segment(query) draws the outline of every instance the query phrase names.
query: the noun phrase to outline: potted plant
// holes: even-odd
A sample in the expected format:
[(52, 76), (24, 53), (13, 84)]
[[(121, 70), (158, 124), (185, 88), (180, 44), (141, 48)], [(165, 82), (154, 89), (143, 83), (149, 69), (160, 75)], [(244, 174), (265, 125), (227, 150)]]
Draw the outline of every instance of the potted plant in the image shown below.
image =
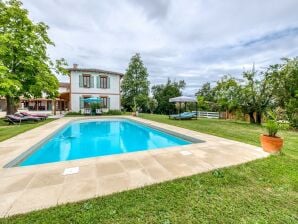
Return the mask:
[(268, 134), (261, 134), (260, 139), (263, 150), (270, 153), (276, 153), (280, 152), (283, 145), (283, 140), (282, 138), (277, 136), (277, 132), (281, 129), (282, 125), (282, 124), (278, 122), (276, 116), (271, 112), (270, 111), (269, 116), (270, 116), (266, 123), (265, 127), (266, 127)]
[(91, 103), (90, 106), (92, 114), (96, 114), (96, 109), (100, 109), (101, 106), (100, 103)]

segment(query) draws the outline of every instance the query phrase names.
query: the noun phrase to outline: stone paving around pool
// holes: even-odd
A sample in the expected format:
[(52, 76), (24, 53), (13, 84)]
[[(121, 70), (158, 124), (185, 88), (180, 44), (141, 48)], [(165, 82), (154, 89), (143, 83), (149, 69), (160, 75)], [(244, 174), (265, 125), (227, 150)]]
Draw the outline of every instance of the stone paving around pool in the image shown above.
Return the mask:
[[(261, 148), (238, 142), (205, 134), (174, 126), (129, 116), (119, 116), (116, 118), (127, 118), (203, 140), (203, 143), (197, 143), (183, 146), (158, 149), (123, 154), (91, 158), (23, 167), (2, 168), (9, 162), (72, 120), (82, 119), (77, 117), (65, 117), (49, 123), (9, 139), (0, 143), (0, 217), (8, 216), (54, 206), (60, 204), (78, 201), (136, 188), (177, 178), (205, 172), (210, 170), (243, 163), (268, 156)], [(63, 175), (65, 168), (79, 167), (79, 172), (68, 175)], [(83, 119), (95, 118), (100, 119), (104, 117), (84, 117)]]

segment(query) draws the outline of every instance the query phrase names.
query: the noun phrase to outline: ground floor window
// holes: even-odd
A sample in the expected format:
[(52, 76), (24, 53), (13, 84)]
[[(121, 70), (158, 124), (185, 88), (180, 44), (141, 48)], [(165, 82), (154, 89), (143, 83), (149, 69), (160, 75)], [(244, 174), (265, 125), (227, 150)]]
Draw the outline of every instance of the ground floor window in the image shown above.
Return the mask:
[(101, 97), (102, 102), (102, 106), (103, 108), (107, 108), (108, 106), (108, 97)]
[[(84, 101), (84, 108), (90, 108), (90, 103)], [(83, 99), (86, 99), (92, 97), (90, 96), (84, 96)]]
[[(88, 95), (90, 96), (82, 95), (84, 96), (80, 96), (80, 109), (89, 108), (90, 108), (90, 103), (83, 101), (86, 99), (91, 97), (93, 96)], [(99, 97), (101, 100), (101, 108), (110, 108), (110, 98), (107, 96), (99, 96)]]
[(88, 96), (84, 95), (86, 96), (81, 96), (80, 99), (80, 109), (89, 108), (90, 108), (90, 103), (83, 101), (86, 99), (92, 97), (90, 95)]

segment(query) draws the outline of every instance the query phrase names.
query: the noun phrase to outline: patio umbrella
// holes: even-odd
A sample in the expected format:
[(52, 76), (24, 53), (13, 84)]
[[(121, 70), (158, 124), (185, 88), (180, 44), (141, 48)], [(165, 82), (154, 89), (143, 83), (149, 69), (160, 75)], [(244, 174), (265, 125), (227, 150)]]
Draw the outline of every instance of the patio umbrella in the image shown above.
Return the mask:
[(98, 97), (89, 97), (91, 98), (87, 98), (83, 99), (84, 102), (91, 103), (98, 103), (102, 102), (102, 99)]

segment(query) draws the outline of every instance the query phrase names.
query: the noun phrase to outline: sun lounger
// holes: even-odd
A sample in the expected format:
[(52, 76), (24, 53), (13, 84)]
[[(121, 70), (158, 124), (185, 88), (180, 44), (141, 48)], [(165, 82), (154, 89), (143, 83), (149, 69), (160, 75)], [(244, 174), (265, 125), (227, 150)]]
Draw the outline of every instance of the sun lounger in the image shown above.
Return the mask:
[(184, 112), (180, 114), (175, 114), (169, 115), (169, 119), (170, 118), (174, 119), (179, 117), (182, 116), (186, 115), (190, 112)]
[(6, 119), (5, 121), (10, 123), (8, 124), (19, 124), (23, 121), (28, 121), (28, 119), (24, 117), (20, 117), (13, 115), (8, 115), (7, 114)]
[(29, 116), (24, 116), (23, 114), (19, 113), (15, 113), (14, 115), (15, 117), (24, 118), (24, 120), (31, 121), (39, 121), (43, 119), (44, 118), (39, 117)]
[(46, 114), (33, 114), (25, 112), (21, 112), (19, 113), (25, 116), (36, 117), (43, 119), (47, 119), (48, 117), (48, 115)]
[(196, 118), (196, 113), (192, 112), (183, 112), (185, 113), (170, 115), (169, 118), (171, 119), (175, 119), (179, 120), (177, 119), (184, 120), (189, 119)]

